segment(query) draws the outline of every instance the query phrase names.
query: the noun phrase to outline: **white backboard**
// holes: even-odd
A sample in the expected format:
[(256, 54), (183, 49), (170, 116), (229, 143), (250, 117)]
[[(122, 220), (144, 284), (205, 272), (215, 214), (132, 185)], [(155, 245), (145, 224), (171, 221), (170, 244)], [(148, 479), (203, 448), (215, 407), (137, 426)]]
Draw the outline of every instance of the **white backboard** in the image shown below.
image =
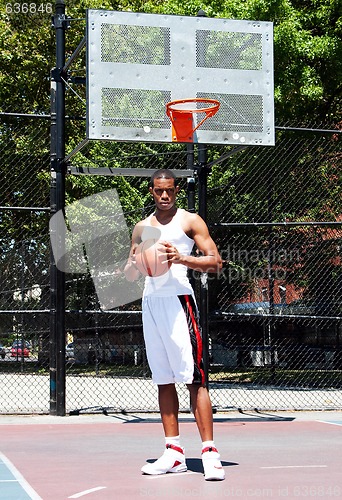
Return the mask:
[(216, 115), (206, 120), (196, 132), (194, 142), (209, 144), (221, 144), (274, 145), (273, 29), (273, 23), (265, 22), (223, 19), (96, 10), (87, 10), (87, 139), (93, 139), (135, 142), (171, 142), (171, 123), (165, 112), (166, 103), (172, 100), (195, 98), (207, 98), (220, 100), (220, 108)]

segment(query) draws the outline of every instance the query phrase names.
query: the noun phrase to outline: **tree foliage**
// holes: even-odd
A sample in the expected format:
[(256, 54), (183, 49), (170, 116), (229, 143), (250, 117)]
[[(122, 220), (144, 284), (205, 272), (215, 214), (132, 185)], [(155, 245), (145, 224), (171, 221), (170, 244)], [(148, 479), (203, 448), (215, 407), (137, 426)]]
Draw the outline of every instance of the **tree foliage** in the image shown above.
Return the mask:
[[(313, 1), (285, 0), (241, 0), (237, 2), (232, 0), (215, 0), (207, 1), (193, 0), (185, 2), (179, 0), (117, 1), (84, 0), (76, 4), (66, 1), (66, 9), (70, 22), (70, 28), (67, 32), (67, 54), (71, 55), (84, 35), (85, 25), (85, 10), (89, 8), (196, 16), (202, 8), (208, 17), (270, 21), (274, 22), (275, 84), (275, 98), (277, 119), (281, 121), (292, 120), (300, 120), (320, 123), (339, 121), (341, 110), (342, 76), (342, 3), (338, 0), (317, 0)], [(49, 81), (50, 71), (55, 63), (55, 41), (49, 15), (40, 13), (32, 14), (9, 14), (3, 9), (0, 16), (0, 103), (2, 111), (14, 111), (14, 106), (18, 111), (39, 112), (49, 112)], [(84, 70), (84, 56), (73, 66), (72, 71)], [(77, 99), (74, 94), (69, 100), (77, 109)]]

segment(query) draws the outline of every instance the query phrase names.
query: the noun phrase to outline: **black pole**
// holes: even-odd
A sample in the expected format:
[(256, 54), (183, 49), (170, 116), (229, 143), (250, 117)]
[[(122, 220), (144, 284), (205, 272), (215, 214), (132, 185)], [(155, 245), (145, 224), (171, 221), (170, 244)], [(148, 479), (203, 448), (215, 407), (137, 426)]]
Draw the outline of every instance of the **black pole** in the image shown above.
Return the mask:
[[(195, 214), (195, 205), (196, 207), (195, 198), (195, 186), (196, 182), (194, 177), (188, 177), (187, 180), (187, 203), (188, 211)], [(187, 143), (187, 169), (194, 170), (194, 143)], [(188, 268), (188, 274), (191, 285), (195, 291), (195, 281), (194, 272)]]
[[(65, 85), (63, 79), (63, 69), (65, 65), (65, 37), (66, 21), (64, 0), (56, 0), (55, 7), (55, 14), (53, 18), (53, 24), (56, 34), (56, 66), (51, 73), (51, 152), (50, 156), (51, 166), (51, 184), (50, 197), (51, 215), (65, 208), (65, 166), (64, 162), (65, 154)], [(65, 277), (63, 271), (59, 270), (51, 250), (50, 271), (50, 394), (50, 415), (65, 416), (65, 283)], [(51, 236), (55, 241), (55, 248), (58, 247), (61, 257), (63, 254), (64, 242), (56, 226), (51, 232)]]
[(187, 179), (187, 185), (188, 205), (188, 211), (192, 213), (196, 212), (195, 211), (195, 177), (191, 177)]
[[(208, 277), (207, 273), (202, 273), (200, 282), (199, 305), (199, 309), (202, 332), (203, 354), (206, 387), (208, 388), (209, 358), (209, 335), (208, 312)], [(207, 163), (207, 145), (199, 144), (198, 147), (198, 184), (199, 214), (206, 223), (207, 218), (207, 181), (209, 170)]]
[[(194, 211), (195, 213), (195, 177), (191, 177), (187, 179), (187, 187), (188, 211), (193, 213)], [(190, 170), (194, 170), (194, 144), (192, 143), (188, 143), (187, 146), (187, 169)]]
[[(208, 381), (209, 365), (209, 335), (208, 312), (208, 277), (207, 273), (202, 273), (201, 276), (199, 298), (199, 310), (202, 333), (203, 353), (203, 357), (205, 377), (205, 382), (207, 389), (209, 385)], [(199, 214), (206, 223), (207, 218), (207, 180), (209, 169), (207, 158), (207, 145), (203, 144), (198, 144), (198, 187), (199, 209)], [(204, 67), (206, 49), (205, 48), (206, 33), (203, 31), (200, 35), (199, 44), (199, 58)], [(201, 8), (198, 12), (197, 17), (206, 17), (206, 13)]]
[[(207, 273), (202, 273), (201, 276), (199, 298), (199, 309), (202, 333), (203, 353), (203, 357), (205, 377), (205, 382), (207, 389), (209, 386), (208, 380), (209, 366), (209, 336), (208, 313), (208, 277)], [(199, 144), (198, 147), (198, 186), (199, 208), (199, 214), (206, 223), (207, 215), (207, 178), (209, 168), (207, 162), (207, 145)], [(199, 43), (199, 55), (201, 63), (204, 65), (205, 57), (205, 45), (206, 33), (202, 31)], [(202, 9), (198, 12), (197, 17), (206, 17), (206, 13)]]

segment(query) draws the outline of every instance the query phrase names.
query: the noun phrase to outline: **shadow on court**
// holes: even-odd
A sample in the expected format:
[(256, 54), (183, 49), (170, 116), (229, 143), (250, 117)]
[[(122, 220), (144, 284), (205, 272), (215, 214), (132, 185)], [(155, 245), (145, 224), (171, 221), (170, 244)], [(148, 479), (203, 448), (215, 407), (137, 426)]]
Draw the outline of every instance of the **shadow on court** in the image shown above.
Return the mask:
[(255, 412), (233, 412), (215, 416), (215, 442), (219, 449), (226, 474), (226, 480), (221, 482), (208, 482), (204, 480), (200, 455), (201, 445), (196, 425), (191, 415), (182, 417), (180, 424), (182, 443), (186, 451), (188, 471), (184, 473), (155, 476), (142, 475), (140, 470), (146, 461), (154, 461), (163, 451), (164, 442), (160, 420), (150, 415), (117, 415), (89, 414), (67, 417), (35, 416), (0, 416), (0, 500), (25, 500), (30, 499), (57, 500), (79, 498), (87, 500), (187, 498), (322, 498), (327, 499), (342, 498), (342, 416), (340, 412), (287, 413), (277, 414)]

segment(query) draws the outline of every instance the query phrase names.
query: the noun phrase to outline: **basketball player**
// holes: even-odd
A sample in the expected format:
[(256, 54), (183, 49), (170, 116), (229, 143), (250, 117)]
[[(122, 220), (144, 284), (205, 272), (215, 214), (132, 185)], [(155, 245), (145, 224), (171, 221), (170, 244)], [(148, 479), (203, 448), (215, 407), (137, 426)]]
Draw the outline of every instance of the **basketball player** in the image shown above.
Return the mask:
[[(194, 293), (187, 276), (187, 268), (202, 272), (218, 272), (223, 265), (215, 244), (203, 219), (198, 215), (176, 207), (176, 197), (179, 190), (176, 178), (171, 170), (163, 169), (155, 172), (152, 176), (149, 190), (155, 202), (155, 212), (137, 224), (133, 230), (131, 251), (125, 269), (126, 278), (131, 282), (139, 278), (139, 272), (135, 266), (135, 250), (140, 242), (152, 237), (158, 239), (163, 243), (167, 259), (172, 263), (167, 275), (155, 277), (146, 277), (142, 302), (143, 329), (147, 355), (153, 381), (158, 385), (158, 397), (166, 447), (162, 456), (153, 463), (147, 463), (141, 469), (144, 474), (156, 475), (171, 472), (183, 472), (187, 470), (184, 451), (180, 441), (178, 416), (179, 406), (175, 383), (185, 383), (189, 389), (192, 408), (202, 442), (202, 458), (205, 480), (224, 480), (225, 474), (213, 438), (213, 422), (211, 401), (206, 387), (203, 368), (202, 345), (197, 309), (194, 299)], [(200, 252), (200, 256), (191, 255), (194, 244)]]

